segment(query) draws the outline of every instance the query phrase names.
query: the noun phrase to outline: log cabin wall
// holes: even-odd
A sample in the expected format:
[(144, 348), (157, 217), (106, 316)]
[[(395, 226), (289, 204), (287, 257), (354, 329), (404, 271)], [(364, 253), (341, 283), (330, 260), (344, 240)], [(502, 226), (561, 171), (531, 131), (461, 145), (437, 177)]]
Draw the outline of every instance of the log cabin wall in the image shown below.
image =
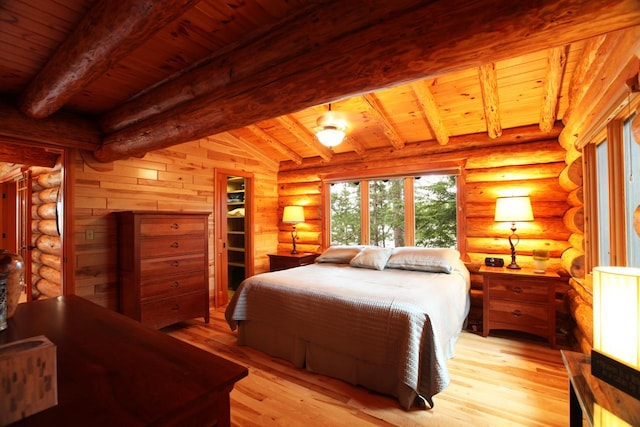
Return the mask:
[(116, 269), (117, 225), (113, 212), (127, 210), (172, 211), (192, 211), (211, 212), (209, 223), (209, 253), (210, 299), (214, 296), (215, 273), (213, 244), (214, 220), (214, 168), (253, 173), (255, 236), (255, 273), (268, 270), (267, 253), (275, 246), (277, 237), (276, 218), (277, 195), (276, 186), (277, 163), (262, 158), (230, 137), (219, 137), (213, 143), (208, 139), (188, 143), (147, 154), (143, 158), (122, 160), (106, 163), (98, 163), (84, 152), (76, 151), (74, 155), (74, 197), (75, 287), (75, 293), (108, 308), (118, 310), (118, 281)]
[(33, 248), (31, 252), (32, 267), (31, 288), (30, 294), (32, 299), (38, 299), (42, 297), (51, 298), (62, 295), (62, 245), (57, 223), (57, 203), (61, 188), (61, 165), (59, 161), (54, 168), (38, 167), (31, 167), (32, 180), (31, 215), (31, 244)]
[[(299, 235), (298, 251), (320, 251), (329, 244), (322, 241), (323, 201), (321, 176), (328, 174), (340, 174), (346, 171), (375, 169), (394, 165), (400, 170), (404, 167), (414, 170), (416, 165), (433, 163), (439, 161), (461, 161), (464, 165), (461, 191), (463, 211), (459, 219), (466, 234), (458, 237), (462, 256), (472, 274), (472, 309), (469, 319), (471, 326), (481, 323), (482, 309), (482, 278), (477, 272), (486, 256), (499, 256), (509, 263), (510, 253), (508, 240), (510, 224), (495, 223), (495, 198), (515, 192), (530, 195), (534, 217), (534, 222), (518, 224), (519, 243), (517, 247), (518, 263), (523, 266), (533, 266), (533, 249), (548, 249), (550, 253), (549, 269), (562, 275), (557, 287), (558, 327), (564, 331), (571, 331), (572, 323), (565, 300), (569, 276), (563, 264), (562, 255), (573, 246), (569, 241), (575, 232), (567, 226), (567, 222), (580, 221), (580, 215), (571, 214), (573, 207), (569, 201), (571, 193), (560, 184), (567, 169), (567, 152), (554, 138), (527, 143), (515, 143), (498, 147), (473, 149), (437, 155), (428, 155), (389, 160), (362, 159), (360, 163), (350, 163), (346, 166), (282, 166), (278, 176), (278, 215), (279, 221), (278, 250), (291, 250), (290, 225), (281, 223), (282, 208), (289, 204), (302, 204), (305, 208), (305, 223), (296, 225)], [(562, 335), (558, 342), (563, 343)]]

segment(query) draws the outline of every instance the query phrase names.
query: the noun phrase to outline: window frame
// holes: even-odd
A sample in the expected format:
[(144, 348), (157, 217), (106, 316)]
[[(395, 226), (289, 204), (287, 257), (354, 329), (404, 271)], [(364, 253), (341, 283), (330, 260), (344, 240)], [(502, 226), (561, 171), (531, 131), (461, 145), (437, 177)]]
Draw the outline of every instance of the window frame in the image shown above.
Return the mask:
[[(466, 239), (461, 238), (462, 232), (466, 227), (461, 216), (463, 199), (462, 194), (465, 182), (463, 162), (457, 161), (449, 161), (447, 162), (436, 162), (406, 167), (389, 167), (373, 169), (366, 171), (348, 171), (321, 176), (322, 186), (323, 215), (322, 234), (322, 250), (326, 249), (331, 244), (331, 214), (330, 185), (335, 182), (354, 181), (360, 181), (361, 198), (360, 202), (362, 207), (367, 207), (361, 209), (361, 242), (365, 245), (370, 244), (369, 233), (370, 222), (369, 217), (369, 205), (368, 188), (370, 180), (396, 178), (404, 178), (405, 206), (405, 224), (413, 224), (413, 227), (405, 226), (405, 242), (415, 242), (415, 209), (413, 197), (413, 183), (408, 178), (429, 175), (456, 175), (456, 246), (460, 253), (466, 253)], [(408, 207), (408, 196), (411, 200), (411, 208)], [(402, 172), (397, 171), (402, 168)]]
[[(626, 223), (627, 205), (625, 185), (625, 143), (636, 143), (631, 136), (631, 141), (625, 141), (624, 134), (624, 123), (631, 120), (640, 101), (640, 96), (633, 102), (629, 101), (629, 108), (619, 114), (607, 123), (606, 127), (589, 143), (583, 147), (584, 193), (585, 216), (585, 264), (586, 272), (590, 273), (594, 267), (601, 265), (599, 254), (600, 243), (598, 237), (599, 224), (598, 178), (596, 147), (606, 140), (607, 148), (607, 164), (608, 172), (607, 176), (609, 225), (608, 230), (610, 249), (608, 264), (612, 266), (628, 266), (627, 242), (628, 228), (634, 225)], [(635, 108), (630, 107), (633, 103)]]

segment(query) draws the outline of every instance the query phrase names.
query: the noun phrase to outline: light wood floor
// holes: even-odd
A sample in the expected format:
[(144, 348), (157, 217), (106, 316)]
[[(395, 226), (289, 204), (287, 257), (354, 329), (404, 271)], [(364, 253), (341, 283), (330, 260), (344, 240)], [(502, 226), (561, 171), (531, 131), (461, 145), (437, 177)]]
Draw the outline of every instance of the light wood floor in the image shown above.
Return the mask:
[(287, 362), (236, 344), (236, 337), (225, 322), (223, 309), (211, 310), (211, 322), (207, 325), (198, 319), (168, 327), (164, 331), (177, 338), (248, 367), (249, 375), (237, 383), (231, 394), (231, 417), (233, 426), (351, 426), (531, 426), (568, 426), (568, 381), (559, 350), (550, 348), (543, 342), (512, 335), (484, 337), (465, 331), (458, 342), (455, 357), (448, 362), (452, 382), (447, 389), (434, 397), (435, 407), (430, 410), (418, 410), (404, 411), (394, 398), (379, 395), (334, 379), (297, 369)]

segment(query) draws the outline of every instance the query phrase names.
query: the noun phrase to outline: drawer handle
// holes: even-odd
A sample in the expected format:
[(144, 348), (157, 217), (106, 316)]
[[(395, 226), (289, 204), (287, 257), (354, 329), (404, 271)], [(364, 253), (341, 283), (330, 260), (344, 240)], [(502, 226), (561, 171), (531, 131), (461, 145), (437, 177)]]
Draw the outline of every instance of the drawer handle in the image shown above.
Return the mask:
[(169, 227), (174, 230), (178, 230), (179, 228), (179, 224), (175, 223), (174, 223)]
[(512, 313), (514, 317), (520, 317), (522, 314), (520, 310), (517, 309), (512, 312)]
[(177, 282), (174, 282), (173, 285), (172, 283), (170, 287), (173, 289), (175, 289), (179, 287), (179, 282), (175, 281)]
[(518, 286), (514, 287), (512, 288), (514, 289), (512, 289), (514, 293), (518, 294), (522, 293), (522, 288)]
[(173, 248), (179, 248), (179, 242), (175, 242), (171, 244), (170, 247)]
[(175, 304), (171, 309), (173, 311), (178, 311), (179, 309), (179, 304)]
[(179, 261), (173, 261), (171, 264), (172, 267), (179, 267)]

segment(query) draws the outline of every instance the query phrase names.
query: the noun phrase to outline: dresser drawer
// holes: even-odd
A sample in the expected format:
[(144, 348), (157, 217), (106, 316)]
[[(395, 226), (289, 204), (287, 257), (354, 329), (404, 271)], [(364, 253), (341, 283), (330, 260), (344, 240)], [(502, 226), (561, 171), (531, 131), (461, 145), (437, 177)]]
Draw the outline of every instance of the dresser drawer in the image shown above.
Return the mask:
[(160, 217), (156, 218), (152, 217), (145, 217), (140, 220), (140, 237), (161, 236), (172, 236), (188, 234), (198, 234), (203, 235), (207, 227), (207, 223), (200, 217)]
[(146, 301), (150, 299), (154, 299), (172, 297), (184, 294), (201, 291), (205, 286), (202, 272), (195, 272), (187, 275), (159, 276), (149, 279), (142, 280), (140, 284), (140, 294), (141, 300)]
[(177, 255), (192, 253), (203, 252), (205, 243), (204, 237), (196, 235), (191, 236), (187, 235), (179, 235), (179, 236), (148, 238), (141, 239), (140, 246), (141, 256), (144, 258)]
[(489, 303), (489, 314), (491, 322), (502, 323), (518, 326), (546, 330), (549, 326), (550, 315), (548, 306), (540, 304), (529, 304), (503, 300), (491, 300)]
[(490, 298), (503, 299), (530, 302), (546, 302), (549, 297), (549, 287), (546, 283), (529, 280), (516, 280), (498, 277), (490, 277), (487, 287)]
[(165, 275), (184, 274), (188, 272), (197, 271), (202, 271), (205, 265), (205, 254), (194, 254), (170, 257), (143, 259), (140, 262), (140, 280), (143, 281), (148, 278), (160, 275)]
[(146, 302), (141, 305), (141, 323), (155, 328), (159, 328), (190, 318), (205, 316), (205, 304), (207, 304), (206, 296), (204, 292), (196, 292), (196, 293)]

